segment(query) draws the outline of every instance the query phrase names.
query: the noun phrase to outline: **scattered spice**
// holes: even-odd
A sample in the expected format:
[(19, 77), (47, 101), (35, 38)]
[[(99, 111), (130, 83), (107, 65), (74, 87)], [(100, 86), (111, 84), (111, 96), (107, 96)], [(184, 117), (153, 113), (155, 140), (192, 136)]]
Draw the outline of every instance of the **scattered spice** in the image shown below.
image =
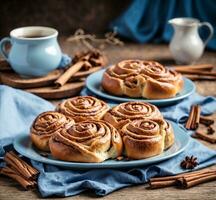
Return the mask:
[(215, 131), (212, 126), (209, 126), (207, 129), (207, 134), (211, 135), (215, 133)]
[(181, 168), (186, 169), (193, 169), (198, 165), (197, 158), (198, 157), (190, 156), (192, 157), (186, 156), (184, 160), (180, 163)]

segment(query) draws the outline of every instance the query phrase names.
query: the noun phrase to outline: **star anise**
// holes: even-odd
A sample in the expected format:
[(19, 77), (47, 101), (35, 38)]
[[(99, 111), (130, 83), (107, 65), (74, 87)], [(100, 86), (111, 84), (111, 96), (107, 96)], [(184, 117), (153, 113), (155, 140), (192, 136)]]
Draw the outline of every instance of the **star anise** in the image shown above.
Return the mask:
[(184, 160), (180, 163), (181, 168), (186, 169), (194, 169), (198, 164), (197, 157), (191, 156), (192, 157), (186, 156)]
[(207, 129), (207, 134), (210, 135), (214, 134), (215, 131), (212, 126), (209, 126)]

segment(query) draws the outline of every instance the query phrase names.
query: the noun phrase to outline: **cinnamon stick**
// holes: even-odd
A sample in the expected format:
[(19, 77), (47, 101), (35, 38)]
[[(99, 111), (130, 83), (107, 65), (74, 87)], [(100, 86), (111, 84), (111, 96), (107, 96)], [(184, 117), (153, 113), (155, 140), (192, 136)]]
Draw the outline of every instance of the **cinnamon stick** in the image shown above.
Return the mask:
[(163, 177), (151, 178), (149, 182), (150, 188), (154, 189), (171, 186), (178, 185), (182, 186), (180, 187), (188, 188), (196, 185), (202, 183), (209, 181), (213, 179), (212, 176), (216, 174), (216, 170), (208, 170), (204, 169), (204, 170), (190, 172), (188, 173), (183, 173), (178, 175), (172, 176)]
[(204, 116), (200, 116), (200, 123), (205, 124), (203, 125), (209, 126), (213, 124), (214, 124), (214, 119), (210, 117)]
[(187, 69), (194, 70), (207, 70), (211, 71), (214, 67), (212, 64), (199, 64), (197, 65), (186, 65), (178, 66), (174, 66), (174, 68), (176, 71), (181, 70), (183, 71), (185, 69), (189, 70)]
[(64, 85), (67, 81), (87, 63), (86, 61), (80, 61), (76, 63), (70, 67), (55, 81), (55, 85), (58, 87), (60, 87)]
[(177, 180), (175, 179), (171, 180), (161, 181), (156, 182), (158, 181), (150, 181), (149, 184), (151, 189), (154, 189), (167, 187), (176, 185)]
[(177, 72), (191, 74), (201, 75), (205, 75), (209, 76), (216, 77), (216, 72), (211, 72), (198, 70), (184, 69), (180, 69), (176, 70)]
[(0, 173), (11, 178), (15, 180), (19, 183), (20, 183), (21, 186), (27, 190), (32, 189), (36, 187), (36, 182), (31, 180), (28, 180), (23, 177), (22, 176), (22, 175), (18, 173), (18, 172), (11, 168), (7, 166), (3, 168), (2, 168)]
[(205, 75), (191, 74), (184, 74), (184, 76), (192, 80), (211, 80), (209, 81), (213, 80), (216, 80), (216, 77), (212, 76)]
[(34, 180), (36, 179), (38, 174), (39, 174), (38, 170), (37, 170), (18, 157), (14, 152), (11, 151), (7, 153), (6, 154), (4, 158), (4, 159), (7, 165), (14, 169), (18, 172), (25, 178), (30, 180)]
[(200, 119), (200, 115), (201, 109), (199, 105), (193, 105), (191, 108), (189, 116), (185, 126), (186, 129), (192, 129), (194, 130), (198, 128), (199, 123)]
[(205, 174), (216, 172), (216, 170), (203, 169), (203, 170), (194, 171), (190, 172), (183, 173), (178, 175), (167, 176), (163, 177), (155, 177), (150, 179), (150, 181), (154, 182), (155, 180), (156, 182), (161, 181), (173, 180), (183, 177), (188, 177), (200, 175)]
[(211, 173), (209, 174), (204, 174), (200, 176), (196, 177), (189, 178), (185, 177), (178, 179), (177, 182), (181, 184), (180, 185), (184, 188), (189, 188), (197, 185), (203, 183), (211, 181), (216, 180), (216, 173)]
[(216, 143), (216, 137), (215, 137), (211, 135), (205, 134), (200, 131), (196, 131), (195, 134), (195, 136), (208, 142), (212, 143)]
[(192, 106), (190, 111), (188, 119), (185, 126), (186, 129), (190, 129), (191, 127), (191, 125), (193, 122), (194, 117), (195, 113), (195, 106)]
[(200, 119), (200, 115), (201, 109), (199, 105), (196, 105), (195, 108), (195, 114), (193, 126), (192, 128), (195, 129), (197, 129), (199, 124)]

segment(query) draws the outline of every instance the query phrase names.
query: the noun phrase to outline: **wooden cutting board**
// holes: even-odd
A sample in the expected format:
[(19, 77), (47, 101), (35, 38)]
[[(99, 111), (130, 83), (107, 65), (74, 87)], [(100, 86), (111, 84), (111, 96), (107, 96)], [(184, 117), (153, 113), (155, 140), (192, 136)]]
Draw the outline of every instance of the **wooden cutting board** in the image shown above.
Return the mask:
[(16, 88), (22, 89), (29, 88), (33, 88), (47, 86), (53, 84), (53, 83), (62, 73), (62, 71), (60, 70), (55, 70), (47, 75), (47, 76), (35, 78), (31, 78), (27, 79), (21, 77), (17, 74), (16, 73), (11, 71), (9, 72), (0, 72), (0, 78), (2, 83), (9, 86)]
[(77, 95), (81, 90), (85, 84), (85, 82), (71, 82), (73, 83), (68, 83), (63, 86), (59, 88), (56, 88), (52, 86), (43, 87), (39, 88), (36, 88), (26, 89), (26, 91), (34, 94), (43, 98), (48, 99), (58, 99), (70, 97)]
[[(26, 79), (19, 76), (19, 75), (12, 71), (4, 71), (0, 72), (0, 78), (2, 83), (9, 86), (16, 88), (24, 89), (28, 88), (32, 88), (41, 87), (52, 85), (55, 80), (63, 73), (63, 70), (54, 70), (54, 71), (43, 77), (33, 78)], [(102, 68), (100, 67), (95, 67), (87, 71), (80, 71), (74, 74), (74, 75), (69, 81), (69, 82), (78, 80), (82, 78), (86, 77), (92, 73), (93, 73)]]
[(87, 71), (80, 71), (74, 74), (74, 76), (63, 86), (59, 88), (54, 87), (54, 82), (64, 71), (61, 69), (55, 70), (47, 75), (48, 76), (27, 79), (20, 76), (13, 71), (10, 67), (6, 61), (1, 60), (0, 63), (0, 83), (3, 84), (16, 88), (20, 89), (24, 89), (26, 91), (30, 92), (39, 96), (43, 98), (50, 99), (56, 99), (70, 97), (77, 95), (78, 95), (82, 88), (84, 87), (85, 83), (85, 79), (88, 75), (101, 69), (101, 67), (94, 67)]

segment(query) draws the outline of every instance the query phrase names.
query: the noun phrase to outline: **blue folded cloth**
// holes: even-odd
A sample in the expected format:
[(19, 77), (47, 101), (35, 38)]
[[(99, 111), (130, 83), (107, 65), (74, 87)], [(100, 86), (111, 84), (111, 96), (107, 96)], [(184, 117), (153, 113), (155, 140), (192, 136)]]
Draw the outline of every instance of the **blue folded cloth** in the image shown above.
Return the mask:
[(23, 90), (14, 89), (8, 86), (0, 85), (0, 156), (4, 155), (4, 151), (3, 147), (11, 143), (13, 138), (14, 138), (18, 135), (28, 132), (31, 125), (36, 116), (42, 112), (49, 110), (54, 110), (54, 106), (49, 102), (38, 97), (32, 94), (22, 91)]
[[(165, 107), (159, 108), (165, 118), (173, 121), (180, 124), (181, 126), (186, 121), (188, 114), (190, 111), (190, 109), (191, 105), (196, 104), (202, 105), (200, 106), (202, 107), (201, 114), (204, 115), (208, 115), (214, 113), (216, 110), (216, 98), (214, 97), (208, 96), (210, 97), (204, 97), (198, 94), (199, 93), (194, 93), (194, 94), (185, 99), (181, 101), (177, 104)], [(98, 97), (92, 93), (86, 88), (85, 88), (81, 91), (81, 95), (83, 96), (88, 95)], [(106, 99), (102, 99), (111, 105), (112, 106), (114, 106), (118, 104), (118, 102)]]
[[(133, 0), (126, 10), (115, 20), (111, 24), (111, 29), (116, 28), (119, 35), (137, 42), (144, 43), (155, 41), (154, 42), (170, 41), (172, 37), (173, 33), (172, 26), (168, 24), (168, 20), (177, 17), (191, 17), (196, 18), (201, 21), (206, 21), (212, 24), (214, 29), (214, 33), (212, 38), (207, 45), (207, 47), (216, 50), (216, 24), (215, 15), (216, 9), (215, 2), (211, 0), (204, 0), (206, 1), (198, 0), (195, 1), (191, 0), (174, 0), (170, 1), (156, 0), (153, 1), (149, 0)], [(199, 32), (203, 38), (207, 38), (207, 30), (199, 30)]]
[[(161, 176), (181, 173), (183, 171), (179, 166), (180, 161), (187, 155), (193, 155), (198, 157), (200, 163), (197, 168), (197, 169), (205, 167), (216, 163), (216, 152), (206, 147), (193, 139), (191, 139), (189, 144), (184, 152), (174, 158), (149, 166), (127, 169), (94, 169), (85, 171), (81, 170), (67, 170), (54, 166), (45, 164), (31, 160), (32, 164), (40, 171), (38, 182), (38, 187), (40, 192), (43, 197), (54, 195), (63, 196), (70, 196), (75, 195), (87, 190), (92, 190), (96, 194), (102, 196), (106, 195), (118, 189), (132, 185), (145, 183), (150, 177), (157, 176)], [(50, 103), (40, 98), (26, 92), (16, 89), (11, 88), (6, 86), (0, 85), (0, 156), (4, 156), (4, 150), (11, 148), (11, 143), (18, 134), (29, 132), (29, 129), (34, 118), (40, 113), (44, 111), (53, 110), (54, 106)], [(202, 105), (202, 114), (212, 114), (216, 109), (216, 99), (212, 97), (203, 97), (196, 94), (184, 100), (177, 105), (161, 109), (165, 115), (165, 116), (171, 120), (183, 123), (191, 105), (191, 104), (198, 103)], [(0, 165), (3, 166), (4, 162), (0, 159)]]
[(62, 57), (58, 68), (63, 68), (67, 66), (71, 63), (72, 59), (69, 55), (65, 54), (62, 54)]

